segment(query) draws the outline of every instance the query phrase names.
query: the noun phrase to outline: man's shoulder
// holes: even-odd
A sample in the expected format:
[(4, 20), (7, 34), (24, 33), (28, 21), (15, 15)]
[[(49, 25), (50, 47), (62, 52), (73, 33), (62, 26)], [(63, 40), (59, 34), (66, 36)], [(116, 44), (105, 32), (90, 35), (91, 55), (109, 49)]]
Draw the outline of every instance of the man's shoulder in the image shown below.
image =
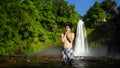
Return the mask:
[(64, 33), (61, 33), (61, 35), (64, 35)]
[(71, 32), (71, 35), (74, 36), (74, 34), (75, 33)]
[(72, 35), (75, 33), (71, 32)]
[(64, 36), (64, 33), (62, 33), (61, 36)]

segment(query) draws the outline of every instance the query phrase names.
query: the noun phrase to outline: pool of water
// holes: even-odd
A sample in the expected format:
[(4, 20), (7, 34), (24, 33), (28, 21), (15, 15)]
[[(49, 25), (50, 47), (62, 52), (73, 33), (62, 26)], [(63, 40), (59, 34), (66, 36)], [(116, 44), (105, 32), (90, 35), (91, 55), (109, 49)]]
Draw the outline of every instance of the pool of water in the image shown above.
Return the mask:
[(53, 59), (48, 58), (40, 59), (42, 58), (38, 58), (34, 59), (25, 59), (19, 60), (21, 59), (17, 60), (13, 60), (13, 59), (5, 61), (3, 59), (0, 63), (0, 68), (120, 68), (120, 62), (116, 61), (93, 61), (79, 60), (81, 59), (74, 60), (74, 62), (73, 66), (68, 65), (64, 66), (62, 64), (60, 59), (58, 59), (54, 58), (56, 59), (52, 58)]
[(62, 62), (61, 59), (61, 55), (60, 57), (61, 51), (60, 47), (52, 47), (50, 48), (45, 49), (41, 52), (39, 52), (33, 55), (34, 56), (27, 57), (21, 56), (5, 57), (0, 57), (0, 68), (120, 68), (120, 56), (117, 57), (113, 56), (114, 57), (110, 56), (100, 56), (96, 57), (90, 56), (85, 56), (81, 57), (83, 56), (76, 57), (76, 59), (74, 59), (74, 63), (71, 67), (70, 65), (63, 66), (61, 62)]
[(72, 65), (76, 68), (120, 68), (120, 62), (113, 61), (115, 62), (111, 61), (86, 61), (76, 60), (74, 65)]

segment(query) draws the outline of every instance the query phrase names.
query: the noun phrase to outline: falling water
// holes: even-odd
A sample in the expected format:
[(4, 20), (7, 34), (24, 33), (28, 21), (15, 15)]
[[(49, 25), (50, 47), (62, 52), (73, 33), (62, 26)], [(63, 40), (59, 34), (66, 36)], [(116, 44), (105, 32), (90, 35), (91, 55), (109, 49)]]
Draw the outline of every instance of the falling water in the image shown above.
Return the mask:
[(86, 31), (84, 24), (85, 23), (81, 20), (79, 20), (77, 28), (75, 41), (74, 50), (74, 56), (106, 56), (107, 55), (107, 51), (108, 47), (104, 45), (105, 46), (91, 47), (88, 48), (87, 38)]
[(75, 45), (74, 50), (74, 56), (85, 56), (87, 51), (88, 51), (88, 46), (87, 39), (86, 30), (84, 24), (85, 23), (81, 20), (79, 20), (76, 33), (75, 43), (74, 47)]

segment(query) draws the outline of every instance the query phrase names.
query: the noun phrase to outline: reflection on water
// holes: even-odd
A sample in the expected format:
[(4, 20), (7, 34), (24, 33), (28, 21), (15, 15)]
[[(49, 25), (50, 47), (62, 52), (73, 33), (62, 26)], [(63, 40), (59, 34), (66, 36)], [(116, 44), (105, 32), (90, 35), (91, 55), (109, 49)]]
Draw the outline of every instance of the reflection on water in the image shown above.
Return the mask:
[[(70, 68), (72, 67), (68, 65), (64, 66), (62, 65), (61, 60), (60, 54), (61, 50), (59, 47), (54, 47), (46, 49), (44, 51), (40, 53), (36, 53), (34, 56), (30, 57), (10, 57), (8, 58), (0, 57), (0, 68)], [(115, 57), (109, 56), (97, 57), (83, 56), (85, 57), (80, 57), (80, 59), (76, 57), (76, 59), (74, 61), (73, 68), (120, 68), (120, 59), (119, 55), (118, 57), (113, 56)], [(98, 51), (97, 53), (99, 53)]]
[(76, 60), (74, 66), (76, 68), (119, 68), (120, 66), (120, 62), (115, 62), (101, 61), (86, 61)]
[[(68, 68), (72, 67), (68, 65), (64, 66), (61, 64), (61, 60), (55, 60), (57, 59), (53, 60), (47, 59), (48, 60), (44, 59), (45, 60), (41, 59), (36, 59), (32, 60), (34, 59), (28, 60), (29, 59), (25, 60), (9, 60), (6, 62), (0, 62), (0, 68), (28, 68), (26, 67), (31, 68)], [(74, 63), (72, 68), (120, 68), (120, 62), (114, 61), (88, 61), (77, 59), (79, 60), (74, 60)]]

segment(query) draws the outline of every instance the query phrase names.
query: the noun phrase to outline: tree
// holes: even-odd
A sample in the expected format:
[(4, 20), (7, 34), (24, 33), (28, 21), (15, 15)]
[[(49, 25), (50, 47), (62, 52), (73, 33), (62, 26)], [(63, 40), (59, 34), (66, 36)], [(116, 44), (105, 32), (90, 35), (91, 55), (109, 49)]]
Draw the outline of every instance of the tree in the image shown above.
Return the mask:
[(112, 44), (118, 44), (119, 36), (118, 38), (119, 34), (119, 29), (120, 31), (119, 24), (119, 9), (118, 11), (117, 9), (118, 13), (116, 13), (117, 3), (116, 4), (115, 0), (105, 0), (101, 3), (95, 2), (95, 4), (91, 7), (87, 13), (83, 18), (85, 22), (85, 24), (87, 28), (88, 31), (86, 32), (89, 32), (88, 37), (89, 42), (91, 46), (95, 45), (99, 46), (97, 45), (107, 44), (111, 45)]
[(95, 2), (95, 4), (91, 7), (87, 13), (83, 18), (83, 19), (85, 22), (86, 27), (91, 28), (95, 28), (100, 27), (103, 23), (104, 25), (103, 20), (106, 19), (106, 12), (101, 8), (101, 4), (99, 2)]
[(105, 0), (100, 4), (102, 4), (101, 9), (102, 7), (104, 11), (106, 11), (107, 18), (105, 19), (110, 20), (110, 18), (114, 17), (115, 13), (116, 15), (117, 3), (113, 0)]
[(43, 47), (46, 47), (54, 45), (61, 45), (60, 36), (60, 35), (64, 30), (64, 25), (68, 22), (74, 26), (76, 26), (78, 19), (79, 21), (80, 15), (74, 11), (74, 6), (72, 5), (69, 6), (67, 2), (64, 0), (25, 0), (21, 2), (20, 0), (0, 0), (0, 37), (0, 55), (29, 55), (34, 53), (40, 50), (42, 50)]

